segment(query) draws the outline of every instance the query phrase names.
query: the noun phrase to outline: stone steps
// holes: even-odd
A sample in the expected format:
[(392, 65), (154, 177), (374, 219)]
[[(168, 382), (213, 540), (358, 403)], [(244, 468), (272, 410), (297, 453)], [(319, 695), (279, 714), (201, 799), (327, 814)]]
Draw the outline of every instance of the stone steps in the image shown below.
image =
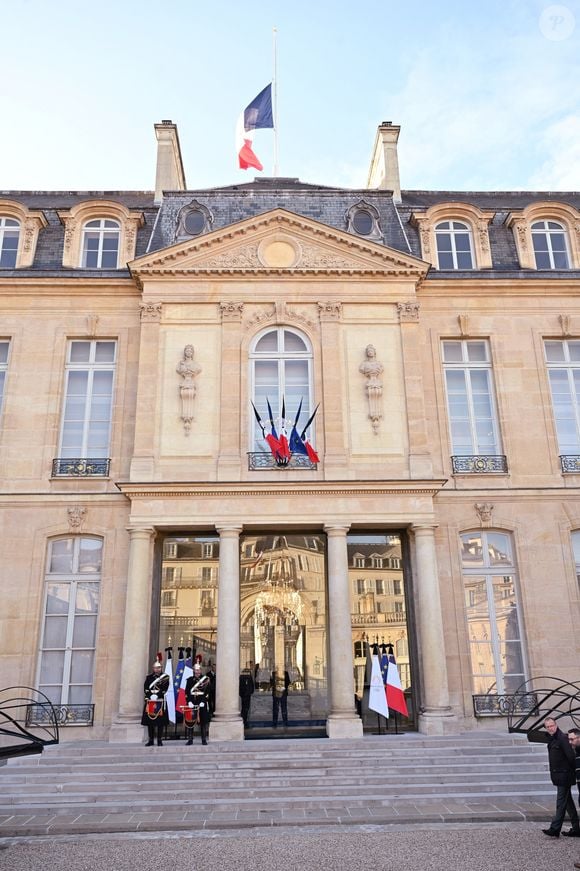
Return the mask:
[(367, 737), (358, 741), (301, 740), (255, 741), (240, 745), (213, 743), (185, 748), (182, 742), (165, 742), (163, 748), (99, 743), (73, 743), (47, 748), (41, 757), (14, 759), (0, 770), (0, 832), (29, 830), (33, 833), (64, 830), (69, 823), (74, 831), (82, 819), (83, 831), (121, 831), (125, 819), (128, 831), (161, 827), (161, 818), (203, 820), (205, 825), (227, 817), (260, 820), (304, 814), (342, 816), (347, 808), (349, 819), (371, 814), (386, 814), (403, 805), (421, 814), (438, 802), (454, 808), (494, 807), (503, 819), (509, 806), (522, 816), (518, 806), (537, 807), (552, 803), (554, 790), (549, 781), (545, 748), (527, 743), (522, 737), (499, 735), (489, 736), (473, 735), (431, 739), (423, 736)]

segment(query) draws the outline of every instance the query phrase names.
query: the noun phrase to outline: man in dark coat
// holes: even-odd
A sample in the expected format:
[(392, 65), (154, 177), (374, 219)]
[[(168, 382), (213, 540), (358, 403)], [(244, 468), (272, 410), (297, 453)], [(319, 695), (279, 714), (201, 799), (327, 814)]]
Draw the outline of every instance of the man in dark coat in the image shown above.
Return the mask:
[(239, 679), (239, 694), (241, 701), (241, 715), (243, 720), (244, 728), (248, 727), (249, 716), (251, 701), (251, 697), (255, 689), (254, 680), (250, 668), (246, 667), (241, 673)]
[(202, 745), (207, 745), (208, 725), (210, 716), (209, 707), (210, 679), (207, 675), (202, 676), (201, 671), (201, 664), (197, 661), (194, 666), (194, 674), (187, 679), (185, 689), (186, 703), (194, 715), (194, 720), (190, 727), (186, 726), (188, 738), (187, 745), (192, 745), (193, 741), (193, 733), (194, 725), (199, 722), (201, 734)]
[(288, 690), (291, 682), (288, 671), (284, 671), (283, 678), (277, 670), (274, 670), (271, 677), (271, 685), (273, 705), (273, 727), (277, 729), (279, 709), (281, 710), (284, 727), (288, 727), (288, 714), (287, 710)]
[(580, 804), (580, 729), (576, 728), (568, 730), (568, 736), (569, 742), (575, 753), (576, 783), (577, 781), (578, 788), (579, 806)]
[(162, 731), (168, 720), (165, 698), (166, 693), (169, 687), (170, 679), (168, 675), (162, 672), (162, 665), (160, 661), (156, 660), (153, 665), (153, 672), (147, 675), (144, 682), (144, 689), (145, 701), (141, 724), (148, 727), (148, 741), (145, 746), (153, 746), (155, 736), (157, 739), (157, 745), (162, 747)]
[(543, 829), (543, 833), (551, 837), (558, 838), (567, 812), (570, 819), (572, 828), (562, 834), (569, 836), (580, 837), (580, 825), (578, 816), (571, 792), (572, 787), (576, 781), (575, 754), (568, 740), (568, 736), (559, 729), (556, 722), (553, 718), (547, 718), (544, 724), (546, 731), (536, 730), (529, 731), (527, 737), (530, 742), (547, 743), (551, 781), (557, 788), (557, 796), (556, 811), (548, 829)]

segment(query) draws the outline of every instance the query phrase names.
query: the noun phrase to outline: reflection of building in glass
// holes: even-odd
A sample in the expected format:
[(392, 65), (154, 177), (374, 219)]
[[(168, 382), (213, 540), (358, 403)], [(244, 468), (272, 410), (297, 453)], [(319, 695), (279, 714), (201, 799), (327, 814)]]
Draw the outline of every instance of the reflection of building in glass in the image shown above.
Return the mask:
[(195, 654), (201, 654), (203, 663), (215, 662), (215, 646), (217, 626), (217, 597), (219, 554), (219, 538), (210, 536), (186, 536), (165, 539), (163, 546), (159, 646), (162, 650), (166, 647), (191, 647)]
[[(243, 537), (241, 545), (241, 612), (240, 663), (254, 672), (257, 693), (269, 694), (272, 674), (276, 669), (281, 674), (288, 671), (292, 698), (289, 710), (290, 719), (325, 716), (327, 702), (326, 649), (327, 640), (325, 566), (325, 539), (316, 535), (266, 535)], [(252, 716), (256, 717), (259, 711), (254, 700)]]
[(411, 672), (407, 624), (406, 596), (400, 538), (399, 534), (383, 535), (369, 535), (348, 535), (347, 544), (351, 601), (351, 618), (354, 655), (355, 693), (360, 703), (364, 724), (376, 726), (376, 714), (369, 712), (367, 702), (370, 673), (370, 662), (369, 657), (374, 645), (392, 644), (404, 690), (411, 690)]

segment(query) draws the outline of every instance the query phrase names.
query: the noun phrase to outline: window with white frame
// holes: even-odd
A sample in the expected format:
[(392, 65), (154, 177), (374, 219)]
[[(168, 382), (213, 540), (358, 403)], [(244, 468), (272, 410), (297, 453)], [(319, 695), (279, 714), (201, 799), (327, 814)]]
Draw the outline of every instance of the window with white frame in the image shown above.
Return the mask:
[(81, 264), (82, 268), (105, 269), (117, 269), (120, 239), (120, 225), (118, 221), (102, 218), (89, 221), (83, 226)]
[[(309, 419), (312, 411), (312, 353), (310, 344), (303, 334), (287, 327), (278, 327), (261, 334), (255, 342), (250, 353), (252, 392), (254, 404), (265, 426), (267, 435), (270, 429), (267, 402), (269, 400), (277, 433), (280, 427), (283, 399), (285, 403), (285, 417), (292, 425), (302, 401), (301, 412), (297, 428), (299, 435)], [(260, 427), (252, 414), (253, 429), (252, 440), (252, 451), (269, 453), (270, 449), (262, 434)], [(311, 440), (312, 432), (307, 432)]]
[(472, 672), (474, 694), (499, 694), (515, 692), (526, 678), (526, 674), (521, 631), (522, 623), (518, 599), (516, 570), (511, 535), (489, 530), (461, 534), (463, 580), (464, 584), (465, 606)]
[(453, 454), (458, 456), (483, 455), (501, 455), (501, 447), (493, 391), (492, 369), (488, 342), (484, 340), (443, 340), (442, 348), (447, 400)]
[(531, 232), (536, 265), (537, 270), (547, 270), (568, 269), (570, 261), (568, 251), (567, 233), (565, 227), (558, 222), (551, 220), (535, 221), (531, 227)]
[(471, 228), (464, 222), (453, 220), (439, 222), (435, 227), (435, 235), (438, 259), (438, 269), (443, 270), (470, 270), (474, 268), (473, 246)]
[(15, 268), (17, 259), (19, 239), (20, 235), (20, 225), (19, 221), (8, 217), (0, 216), (0, 268)]
[(10, 344), (8, 340), (0, 340), (0, 413), (2, 412), (5, 383), (8, 364), (8, 360)]
[(114, 376), (116, 353), (116, 342), (103, 340), (72, 340), (68, 343), (66, 373), (65, 400), (61, 430), (59, 456), (64, 459), (73, 458), (105, 458), (109, 457)]
[(42, 638), (39, 658), (38, 687), (55, 704), (91, 704), (92, 696), (102, 558), (102, 538), (80, 537), (55, 538), (49, 545), (46, 571)]
[(551, 392), (553, 411), (559, 446), (559, 453), (564, 456), (580, 454), (580, 340), (546, 340), (544, 343), (545, 355)]

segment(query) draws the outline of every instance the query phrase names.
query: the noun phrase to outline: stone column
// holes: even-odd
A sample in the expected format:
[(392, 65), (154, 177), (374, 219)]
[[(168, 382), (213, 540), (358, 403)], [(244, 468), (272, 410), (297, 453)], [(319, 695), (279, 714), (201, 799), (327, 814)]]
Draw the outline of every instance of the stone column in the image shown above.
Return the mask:
[(403, 371), (407, 412), (407, 426), (409, 450), (409, 469), (411, 478), (431, 478), (433, 473), (426, 422), (427, 418), (425, 407), (425, 394), (421, 356), (422, 340), (419, 321), (420, 305), (418, 301), (397, 302), (400, 325)]
[(134, 449), (130, 471), (130, 480), (149, 481), (153, 480), (156, 454), (155, 437), (158, 418), (156, 411), (159, 379), (160, 329), (162, 313), (162, 303), (144, 301), (140, 303), (141, 319), (141, 326), (136, 407)]
[[(222, 324), (221, 329), (222, 346), (221, 350), (220, 421), (220, 440), (217, 475), (219, 480), (241, 480), (241, 460), (239, 422), (240, 418), (241, 374), (242, 370), (241, 359), (243, 302), (221, 302), (220, 307)], [(247, 408), (247, 414), (251, 414), (251, 408)]]
[(347, 547), (346, 535), (350, 526), (337, 524), (329, 524), (324, 527), (328, 543), (328, 605), (329, 617), (328, 626), (329, 640), (330, 710), (327, 722), (327, 733), (330, 738), (359, 738), (363, 735), (362, 721), (356, 713), (354, 703), (353, 648), (351, 626)]
[(240, 571), (239, 536), (242, 528), (238, 526), (216, 527), (220, 537), (219, 575), (218, 586), (218, 614), (216, 664), (216, 712), (211, 725), (211, 741), (240, 741), (244, 739), (243, 723), (239, 711), (240, 637)]
[(344, 382), (342, 357), (341, 326), (342, 304), (337, 302), (318, 302), (321, 330), (320, 340), (321, 346), (323, 395), (322, 400), (324, 427), (324, 470), (326, 479), (343, 479), (346, 464), (345, 429), (343, 410)]
[(155, 529), (147, 527), (129, 527), (129, 557), (123, 643), (119, 711), (110, 731), (110, 741), (140, 741), (143, 734), (143, 728), (140, 723), (144, 697), (143, 692), (143, 683), (145, 676), (150, 670), (148, 660), (149, 651), (152, 555), (152, 545)]
[(435, 544), (435, 525), (413, 525), (415, 544), (415, 591), (418, 615), (418, 634), (422, 679), (422, 695), (419, 720), (420, 731), (431, 734), (441, 734), (449, 730), (451, 725), (450, 721), (453, 716), (449, 703), (449, 697), (445, 642)]

